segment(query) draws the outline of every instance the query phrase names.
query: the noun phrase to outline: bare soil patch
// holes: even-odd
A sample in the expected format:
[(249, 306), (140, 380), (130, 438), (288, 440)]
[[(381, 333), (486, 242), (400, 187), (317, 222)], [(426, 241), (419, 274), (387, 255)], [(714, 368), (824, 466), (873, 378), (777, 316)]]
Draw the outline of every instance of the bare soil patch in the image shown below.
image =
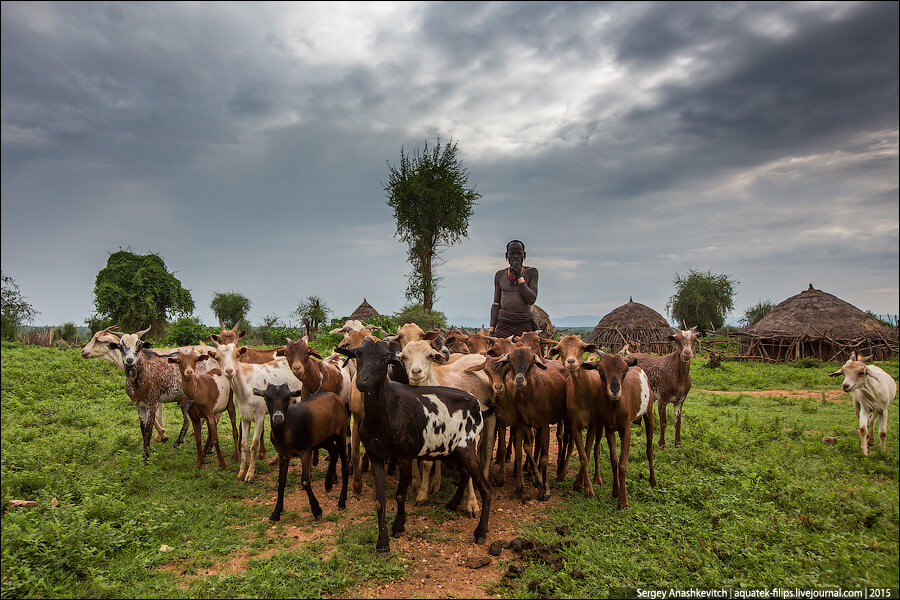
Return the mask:
[(697, 389), (696, 391), (715, 394), (730, 395), (741, 395), (761, 397), (766, 396), (780, 397), (788, 399), (798, 399), (807, 398), (818, 401), (823, 400), (833, 402), (847, 402), (850, 396), (839, 389), (835, 390), (764, 390), (742, 391), (728, 391)]

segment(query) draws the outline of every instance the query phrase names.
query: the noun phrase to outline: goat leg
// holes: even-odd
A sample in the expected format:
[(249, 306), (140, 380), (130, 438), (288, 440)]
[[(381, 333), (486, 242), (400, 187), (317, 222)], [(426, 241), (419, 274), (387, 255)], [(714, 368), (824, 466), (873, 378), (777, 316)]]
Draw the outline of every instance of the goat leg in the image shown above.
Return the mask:
[(666, 405), (662, 396), (658, 400), (658, 409), (660, 425), (659, 438), (658, 446), (662, 449), (666, 448), (665, 436), (665, 432), (667, 424)]
[(384, 461), (371, 459), (371, 466), (375, 491), (375, 506), (378, 524), (378, 536), (376, 544), (376, 553), (385, 554), (389, 552), (389, 538), (387, 530), (385, 512), (386, 499), (385, 490), (385, 484)]
[(618, 464), (619, 460), (615, 441), (616, 430), (610, 426), (606, 426), (606, 437), (609, 450), (612, 473), (612, 486), (611, 494), (613, 499), (618, 498), (619, 477)]
[(226, 409), (230, 418), (232, 429), (232, 433), (234, 444), (234, 451), (231, 459), (235, 461), (239, 460), (240, 454), (240, 429), (238, 426), (238, 419), (237, 419), (235, 406), (233, 400), (233, 390), (229, 390), (229, 400)]
[(621, 452), (619, 457), (618, 466), (619, 489), (618, 490), (618, 509), (628, 508), (628, 496), (626, 482), (626, 478), (628, 466), (631, 442), (631, 429), (630, 424), (626, 424), (620, 432), (621, 444)]
[(282, 457), (280, 461), (279, 467), (278, 490), (276, 504), (273, 512), (270, 517), (270, 522), (276, 522), (280, 520), (280, 516), (283, 510), (283, 504), (284, 492), (289, 463), (289, 458)]
[(683, 405), (686, 398), (682, 398), (674, 404), (675, 428), (675, 440), (674, 444), (676, 447), (681, 445), (681, 433), (682, 411)]
[(178, 437), (173, 447), (175, 448), (179, 448), (183, 442), (190, 422), (189, 412), (194, 402), (185, 394), (180, 404), (181, 406), (183, 417), (183, 423)]
[(323, 512), (313, 492), (311, 484), (311, 467), (313, 455), (318, 450), (308, 450), (301, 453), (301, 482), (303, 487), (307, 494), (311, 510), (313, 517), (317, 520), (322, 516)]
[(649, 480), (651, 487), (655, 487), (657, 482), (655, 474), (653, 442), (653, 437), (654, 421), (652, 407), (652, 401), (644, 416), (646, 436), (646, 451), (650, 473)]
[[(324, 488), (326, 493), (330, 492), (336, 479), (336, 467), (338, 455), (338, 446), (341, 442), (335, 439), (333, 447), (328, 448), (328, 457), (329, 463), (327, 468)], [(318, 450), (313, 451), (318, 453)]]
[[(573, 487), (574, 490), (583, 489), (584, 497), (594, 497), (594, 492), (592, 484), (590, 480), (588, 471), (589, 459), (582, 436), (582, 427), (580, 423), (572, 423), (572, 432), (576, 448), (578, 452), (581, 465)], [(590, 449), (593, 442), (592, 436), (592, 432), (589, 428), (587, 449)]]
[(397, 507), (397, 511), (395, 519), (392, 525), (391, 535), (396, 538), (400, 536), (405, 531), (406, 515), (405, 506), (407, 493), (411, 477), (411, 460), (402, 460), (398, 462), (399, 478), (396, 493)]
[(202, 468), (203, 464), (203, 459), (205, 455), (205, 451), (201, 443), (202, 433), (202, 424), (199, 416), (195, 417), (191, 414), (191, 421), (196, 448), (196, 464), (197, 468)]
[(347, 446), (345, 442), (346, 433), (345, 433), (338, 444), (338, 451), (341, 462), (341, 470), (342, 484), (341, 491), (338, 502), (338, 509), (341, 510), (346, 509), (347, 491), (348, 487), (349, 471), (347, 456)]

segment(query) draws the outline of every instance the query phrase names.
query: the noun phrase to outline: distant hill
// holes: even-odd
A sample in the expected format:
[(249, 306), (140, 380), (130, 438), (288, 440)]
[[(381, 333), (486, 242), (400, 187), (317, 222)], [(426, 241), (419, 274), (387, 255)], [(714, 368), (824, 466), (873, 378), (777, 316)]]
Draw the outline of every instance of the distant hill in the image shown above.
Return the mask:
[[(586, 328), (591, 331), (600, 320), (601, 316), (591, 315), (577, 315), (573, 316), (567, 316), (558, 318), (550, 316), (554, 326), (558, 328)], [(483, 324), (486, 328), (489, 324), (489, 317), (483, 317), (481, 318), (468, 315), (448, 315), (448, 324), (462, 326), (467, 328), (471, 327), (478, 328)]]

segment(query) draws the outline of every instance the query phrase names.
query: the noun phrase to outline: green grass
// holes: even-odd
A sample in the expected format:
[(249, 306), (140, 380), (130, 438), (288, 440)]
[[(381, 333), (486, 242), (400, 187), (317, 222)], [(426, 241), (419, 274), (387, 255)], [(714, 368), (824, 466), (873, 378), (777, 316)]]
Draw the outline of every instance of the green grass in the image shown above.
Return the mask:
[[(149, 464), (141, 463), (137, 414), (124, 391), (123, 376), (108, 362), (82, 359), (77, 350), (64, 351), (4, 344), (2, 354), (2, 477), (0, 487), (4, 507), (9, 499), (37, 500), (36, 508), (10, 510), (2, 516), (2, 597), (286, 597), (338, 595), (370, 579), (391, 579), (403, 570), (395, 557), (379, 558), (374, 555), (375, 526), (364, 522), (342, 527), (334, 553), (324, 561), (315, 547), (274, 553), (271, 557), (252, 559), (245, 573), (189, 579), (187, 584), (164, 565), (177, 565), (184, 574), (227, 560), (236, 553), (267, 549), (272, 540), (266, 533), (270, 502), (246, 502), (273, 492), (266, 486), (235, 482), (236, 466), (220, 471), (209, 458), (202, 472), (195, 468), (192, 432), (180, 450), (171, 449), (182, 419), (178, 407), (166, 406), (165, 419), (171, 442), (152, 445)], [(231, 449), (230, 424), (227, 418), (220, 421), (220, 436)], [(271, 468), (260, 460), (258, 473), (271, 473)], [(169, 554), (158, 551), (163, 544), (175, 548)], [(52, 498), (58, 499), (59, 507), (49, 506)]]
[[(562, 540), (554, 528), (568, 525), (573, 543), (558, 550), (563, 566), (559, 570), (539, 560), (515, 560), (525, 568), (519, 579), (503, 580), (492, 590), (509, 597), (606, 597), (610, 588), (627, 586), (680, 587), (701, 586), (898, 587), (898, 431), (896, 403), (888, 425), (888, 454), (861, 455), (852, 404), (770, 396), (720, 395), (697, 390), (805, 389), (834, 390), (840, 382), (827, 376), (839, 363), (811, 366), (726, 362), (721, 369), (710, 369), (697, 359), (692, 370), (694, 389), (684, 407), (683, 445), (656, 452), (657, 488), (649, 487), (642, 428), (635, 427), (628, 479), (630, 507), (620, 512), (609, 495), (609, 464), (604, 443), (601, 453), (603, 483), (593, 500), (571, 490), (577, 455), (568, 482), (553, 483), (553, 494), (563, 498), (561, 509), (546, 510), (541, 521), (523, 526), (522, 535), (551, 545)], [(78, 352), (4, 344), (2, 351), (2, 503), (12, 499), (37, 500), (36, 508), (10, 510), (2, 516), (2, 597), (285, 597), (352, 596), (360, 585), (406, 577), (403, 563), (396, 554), (376, 556), (374, 515), (352, 522), (330, 514), (337, 531), (326, 552), (321, 541), (286, 550), (267, 529), (272, 486), (235, 482), (236, 467), (195, 469), (192, 435), (180, 450), (154, 442), (148, 464), (142, 464), (136, 412), (125, 394), (121, 373), (104, 361), (81, 359)], [(438, 522), (459, 517), (439, 508), (453, 491), (449, 476), (432, 505), (418, 510)], [(249, 553), (248, 567), (236, 573), (201, 576), (200, 571)], [(431, 527), (411, 527), (407, 535), (438, 543), (443, 535)], [(181, 421), (177, 407), (167, 405), (165, 420), (172, 439)], [(226, 454), (231, 449), (229, 421), (219, 423)], [(881, 366), (897, 377), (897, 361)], [(822, 436), (836, 437), (835, 446), (823, 445)], [(271, 473), (271, 467), (259, 461), (258, 472)], [(572, 569), (580, 569), (586, 577), (572, 578)], [(163, 543), (175, 549), (160, 554)]]

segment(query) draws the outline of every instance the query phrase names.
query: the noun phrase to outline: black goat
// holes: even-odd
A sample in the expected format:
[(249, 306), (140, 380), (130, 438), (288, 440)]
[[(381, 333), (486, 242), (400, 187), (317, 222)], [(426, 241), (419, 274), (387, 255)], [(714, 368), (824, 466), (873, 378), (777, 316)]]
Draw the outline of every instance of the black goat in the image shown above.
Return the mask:
[(322, 510), (311, 488), (310, 468), (314, 451), (324, 447), (329, 453), (329, 462), (325, 483), (325, 492), (331, 491), (336, 475), (336, 460), (340, 456), (342, 472), (342, 486), (338, 504), (339, 509), (346, 508), (348, 473), (345, 441), (349, 424), (349, 414), (340, 397), (330, 391), (312, 395), (301, 403), (291, 404), (291, 397), (301, 396), (301, 390), (291, 391), (287, 384), (275, 385), (269, 384), (264, 391), (254, 387), (253, 394), (264, 397), (271, 422), (271, 441), (278, 452), (279, 464), (278, 494), (275, 508), (269, 521), (278, 521), (283, 510), (283, 499), (289, 462), (292, 457), (300, 457), (302, 469), (301, 482), (308, 496), (312, 514), (316, 520), (322, 516)]
[[(482, 505), (479, 523), (474, 532), (475, 543), (481, 544), (486, 541), (491, 498), (490, 484), (484, 478), (476, 452), (478, 436), (483, 426), (481, 410), (477, 399), (470, 393), (452, 388), (436, 386), (409, 386), (404, 366), (395, 354), (400, 348), (385, 341), (367, 340), (357, 349), (335, 348), (338, 353), (357, 360), (356, 386), (364, 395), (365, 417), (360, 427), (360, 437), (370, 459), (374, 479), (379, 533), (375, 550), (386, 553), (390, 548), (385, 519), (385, 461), (397, 460), (400, 472), (396, 495), (398, 507), (391, 534), (397, 538), (405, 529), (405, 500), (411, 477), (411, 460), (416, 458), (443, 459), (459, 469), (461, 474), (457, 490), (446, 506), (448, 510), (456, 511), (471, 476), (480, 493)], [(388, 366), (393, 364), (393, 376), (404, 383), (388, 380)]]

